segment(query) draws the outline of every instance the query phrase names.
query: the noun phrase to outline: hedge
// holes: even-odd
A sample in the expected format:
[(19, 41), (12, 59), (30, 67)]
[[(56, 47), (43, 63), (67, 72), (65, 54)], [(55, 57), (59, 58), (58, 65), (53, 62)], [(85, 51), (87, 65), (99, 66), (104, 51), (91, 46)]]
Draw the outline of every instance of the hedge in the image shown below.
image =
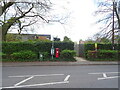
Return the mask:
[[(98, 45), (98, 50), (113, 50), (113, 46), (112, 44), (99, 44), (98, 42), (97, 47)], [(86, 59), (87, 57), (87, 53), (89, 50), (94, 51), (95, 49), (95, 44), (84, 44), (84, 48), (85, 54), (84, 52)], [(118, 50), (119, 52), (120, 48), (120, 44), (114, 44), (115, 49), (114, 50)]]
[(25, 43), (21, 42), (3, 42), (2, 45), (2, 52), (6, 54), (12, 54), (12, 53), (26, 50), (30, 50), (35, 52), (36, 50), (37, 49), (33, 47), (35, 47), (33, 43), (31, 43), (23, 42)]
[(89, 50), (87, 54), (87, 58), (90, 60), (118, 60), (119, 59), (118, 56), (119, 54), (117, 50), (103, 50), (93, 51)]
[[(113, 48), (112, 49), (113, 45), (111, 44), (96, 44), (98, 45), (98, 49), (105, 50), (112, 50)], [(95, 50), (95, 44), (87, 44), (83, 45), (85, 46), (85, 51), (91, 50)], [(120, 50), (120, 44), (114, 44), (115, 50)]]
[(69, 58), (67, 59), (71, 58), (75, 58), (73, 57), (76, 56), (76, 52), (73, 50), (63, 50), (60, 54), (61, 56), (59, 57), (64, 58)]
[[(2, 45), (2, 52), (5, 54), (7, 54), (8, 59), (10, 55), (16, 52), (25, 51), (25, 50), (29, 50), (37, 54), (38, 56), (39, 52), (48, 52), (50, 56), (50, 54), (52, 45), (52, 42), (3, 42)], [(54, 48), (60, 48), (60, 51), (67, 49), (72, 50), (74, 50), (74, 43), (72, 42), (54, 42)]]
[(0, 59), (1, 57), (5, 59), (6, 58), (6, 54), (1, 52), (0, 53)]
[(11, 54), (12, 59), (16, 60), (21, 59), (23, 60), (28, 59), (37, 59), (37, 56), (34, 52), (30, 51), (27, 50), (27, 51), (13, 52), (15, 53)]

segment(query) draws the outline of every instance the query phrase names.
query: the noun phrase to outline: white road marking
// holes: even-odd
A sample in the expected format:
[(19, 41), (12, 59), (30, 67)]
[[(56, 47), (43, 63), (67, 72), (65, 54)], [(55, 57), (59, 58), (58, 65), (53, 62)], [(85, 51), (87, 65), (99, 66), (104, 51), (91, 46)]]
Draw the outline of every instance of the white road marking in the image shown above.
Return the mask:
[(103, 77), (106, 78), (108, 76), (104, 73), (103, 72)]
[(116, 78), (120, 77), (120, 76), (113, 76), (111, 77), (110, 77), (98, 78), (98, 80), (102, 80), (109, 79)]
[(90, 74), (100, 74), (107, 73), (105, 74), (116, 73), (120, 73), (120, 72), (101, 72), (99, 73), (87, 73)]
[(111, 79), (120, 77), (120, 76), (114, 76), (108, 77), (107, 74), (109, 74), (120, 73), (120, 72), (102, 72), (98, 73), (87, 73), (90, 74), (102, 74), (104, 76), (102, 78), (98, 78), (98, 80), (100, 80)]
[(64, 80), (64, 81), (68, 81), (68, 80), (70, 77), (70, 75), (67, 75), (65, 79)]
[(28, 78), (23, 80), (23, 81), (20, 82), (14, 85), (15, 86), (17, 86), (33, 78), (35, 76), (32, 76)]
[(10, 77), (27, 77), (29, 78), (25, 79), (18, 83), (13, 86), (5, 87), (1, 87), (4, 88), (18, 88), (27, 87), (36, 86), (49, 85), (56, 84), (69, 83), (68, 79), (70, 78), (70, 75), (67, 75), (65, 79), (63, 80), (65, 81), (57, 82), (53, 82), (47, 83), (37, 84), (23, 85), (19, 85), (35, 77), (36, 76), (52, 76), (61, 75), (65, 75), (63, 74), (46, 74), (44, 75), (27, 75), (13, 76), (7, 76)]
[(45, 75), (27, 75), (15, 76), (7, 76), (10, 77), (25, 77), (38, 76), (54, 76), (61, 75), (65, 75), (63, 74), (47, 74)]
[(53, 82), (49, 83), (37, 84), (26, 85), (16, 86), (4, 87), (1, 88), (19, 88), (26, 87), (37, 86), (50, 85), (56, 84), (60, 84), (69, 83), (69, 81), (63, 81), (61, 82)]

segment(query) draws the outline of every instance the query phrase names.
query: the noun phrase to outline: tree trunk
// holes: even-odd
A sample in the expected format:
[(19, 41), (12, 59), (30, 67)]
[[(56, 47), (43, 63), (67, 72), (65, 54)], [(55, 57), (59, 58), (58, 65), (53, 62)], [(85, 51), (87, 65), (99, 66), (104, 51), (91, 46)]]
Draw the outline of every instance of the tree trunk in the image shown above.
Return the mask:
[(7, 25), (3, 25), (2, 28), (2, 41), (6, 41), (6, 35), (9, 28)]
[(16, 18), (11, 18), (13, 19), (9, 19), (8, 22), (4, 23), (2, 26), (2, 41), (6, 41), (6, 36), (9, 29), (15, 22), (16, 20)]

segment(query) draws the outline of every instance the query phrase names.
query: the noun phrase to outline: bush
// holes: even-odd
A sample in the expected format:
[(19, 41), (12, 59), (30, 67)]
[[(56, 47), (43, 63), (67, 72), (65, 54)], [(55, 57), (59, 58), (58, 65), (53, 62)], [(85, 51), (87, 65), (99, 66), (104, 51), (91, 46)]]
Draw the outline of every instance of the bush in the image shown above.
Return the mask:
[(119, 57), (118, 52), (117, 50), (99, 50), (97, 51), (88, 51), (87, 55), (88, 59), (91, 59), (95, 60), (93, 59), (104, 60), (108, 60), (106, 59), (111, 60), (118, 60), (118, 55)]
[(47, 52), (43, 52), (43, 58), (48, 58), (49, 57), (49, 53)]
[(99, 50), (98, 53), (99, 51), (98, 56), (98, 58), (116, 58), (117, 60), (117, 56), (118, 52), (117, 50)]
[[(84, 44), (85, 56), (87, 59), (88, 57), (88, 52), (90, 51), (94, 51), (95, 49), (95, 44)], [(113, 49), (113, 45), (111, 44), (99, 44), (98, 42), (98, 50), (112, 50)], [(120, 50), (120, 44), (114, 44), (115, 50)]]
[(11, 54), (12, 59), (36, 59), (37, 57), (37, 56), (34, 52), (30, 51), (22, 51), (18, 52), (14, 52), (13, 54)]
[[(47, 42), (43, 41), (45, 42), (35, 41), (37, 42), (3, 42), (2, 45), (2, 49), (3, 53), (9, 54), (9, 55), (15, 52), (20, 52), (21, 50), (23, 51), (26, 50), (24, 51), (29, 50), (37, 53), (40, 52), (46, 52), (50, 53), (52, 45), (52, 42)], [(60, 48), (60, 50), (65, 50), (66, 49), (73, 50), (74, 48), (74, 43), (70, 42), (54, 42), (54, 48)]]
[(6, 58), (6, 54), (1, 52), (0, 53), (0, 58), (1, 56), (4, 60)]
[(32, 51), (36, 51), (36, 49), (33, 43), (23, 42), (3, 42), (2, 45), (2, 49), (3, 53), (9, 54), (9, 55), (15, 52), (25, 51), (28, 50)]
[(87, 58), (90, 59), (97, 58), (97, 54), (98, 52), (97, 51), (93, 51), (89, 50), (87, 54)]
[(39, 52), (39, 57), (40, 59), (40, 54), (44, 55), (43, 56), (43, 59), (49, 58), (49, 56), (50, 56), (48, 52)]
[(63, 58), (74, 58), (74, 57), (76, 54), (77, 53), (73, 50), (64, 50), (60, 53), (60, 57)]

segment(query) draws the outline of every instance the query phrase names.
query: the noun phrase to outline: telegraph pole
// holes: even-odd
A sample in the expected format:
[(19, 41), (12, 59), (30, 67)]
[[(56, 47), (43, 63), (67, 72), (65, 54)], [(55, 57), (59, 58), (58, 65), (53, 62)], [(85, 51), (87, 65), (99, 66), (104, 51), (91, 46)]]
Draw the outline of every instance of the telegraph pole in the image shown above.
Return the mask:
[(113, 0), (113, 19), (112, 32), (112, 39), (113, 51), (114, 49), (114, 16), (115, 4), (115, 0)]

